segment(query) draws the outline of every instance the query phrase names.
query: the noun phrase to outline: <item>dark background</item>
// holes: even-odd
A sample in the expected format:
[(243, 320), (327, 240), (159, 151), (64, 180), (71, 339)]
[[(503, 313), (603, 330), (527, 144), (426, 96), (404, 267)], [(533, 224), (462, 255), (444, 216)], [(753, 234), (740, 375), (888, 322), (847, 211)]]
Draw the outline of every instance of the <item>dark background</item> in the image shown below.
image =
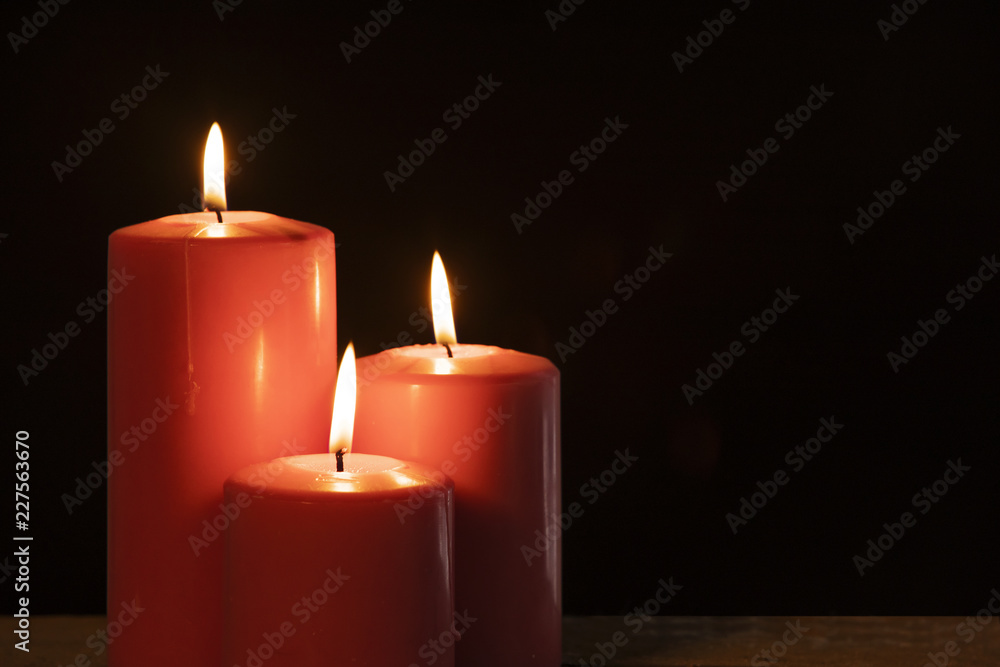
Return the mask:
[[(440, 249), (453, 279), (467, 286), (455, 304), (459, 340), (500, 345), (551, 358), (563, 372), (563, 504), (581, 500), (580, 487), (626, 448), (640, 459), (564, 533), (564, 601), (567, 614), (621, 614), (652, 596), (662, 576), (684, 586), (663, 612), (691, 614), (962, 614), (980, 609), (997, 585), (998, 363), (1000, 280), (990, 282), (958, 312), (945, 295), (1000, 249), (996, 219), (997, 7), (979, 2), (927, 2), (885, 41), (876, 23), (893, 12), (889, 2), (749, 3), (744, 12), (732, 2), (636, 3), (588, 0), (553, 31), (544, 13), (559, 3), (412, 1), (348, 64), (338, 46), (386, 2), (309, 3), (245, 0), (220, 19), (212, 3), (74, 2), (65, 5), (17, 52), (4, 42), (5, 190), (0, 246), (5, 320), (4, 435), (30, 430), (32, 449), (33, 613), (99, 613), (104, 607), (106, 505), (103, 488), (69, 516), (60, 499), (105, 456), (106, 323), (93, 321), (27, 386), (16, 370), (104, 286), (108, 234), (116, 228), (177, 212), (200, 185), (200, 161), (208, 125), (220, 121), (230, 156), (243, 165), (228, 187), (230, 208), (260, 210), (328, 226), (337, 236), (339, 340), (369, 355), (404, 331), (429, 343), (407, 320), (425, 302), (431, 253)], [(851, 561), (958, 458), (972, 469), (861, 578)], [(766, 479), (831, 416), (845, 427), (734, 536), (725, 518)], [(741, 334), (743, 324), (772, 304), (779, 287), (801, 297), (691, 406), (680, 389)], [(520, 235), (509, 217), (563, 169), (574, 169), (575, 181)], [(449, 138), (393, 193), (382, 175), (438, 126)], [(897, 178), (907, 190), (853, 245), (842, 227)], [(952, 319), (896, 374), (886, 357), (941, 307)], [(770, 136), (780, 149), (724, 203), (715, 185)], [(728, 7), (737, 18), (681, 74), (671, 56)], [(60, 183), (51, 166), (107, 116), (116, 128)], [(577, 173), (568, 156), (600, 133), (608, 116), (629, 127), (584, 173)], [(556, 347), (609, 297), (619, 308), (573, 355), (561, 360)], [(455, 131), (441, 117), (489, 74), (503, 84)], [(932, 144), (940, 126), (961, 136), (915, 183), (901, 172), (903, 163)], [(833, 94), (790, 139), (776, 132), (774, 123), (822, 85)], [(659, 246), (674, 256), (627, 301), (613, 287)], [(251, 162), (235, 149), (266, 125), (276, 107), (296, 116)], [(123, 120), (110, 105), (158, 65), (169, 75)], [(0, 28), (18, 32), (37, 4), (21, 0), (5, 3)]]

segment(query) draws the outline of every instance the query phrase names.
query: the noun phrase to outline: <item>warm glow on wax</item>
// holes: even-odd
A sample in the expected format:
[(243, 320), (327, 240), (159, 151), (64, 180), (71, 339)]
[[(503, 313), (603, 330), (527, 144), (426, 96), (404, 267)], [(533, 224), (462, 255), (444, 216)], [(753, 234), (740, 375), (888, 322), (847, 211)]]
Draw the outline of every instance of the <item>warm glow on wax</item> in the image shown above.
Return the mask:
[(221, 129), (218, 123), (213, 123), (206, 144), (203, 165), (203, 197), (206, 210), (223, 211), (227, 210), (225, 187), (225, 163), (223, 142)]
[(346, 453), (350, 451), (353, 437), (357, 388), (355, 362), (355, 355), (353, 343), (349, 343), (345, 351), (338, 374), (334, 402), (329, 449), (330, 453), (335, 453), (342, 450)]
[(451, 345), (457, 344), (457, 339), (453, 317), (449, 286), (444, 266), (439, 253), (435, 251), (432, 264), (431, 291), (432, 315), (436, 342), (440, 344)]

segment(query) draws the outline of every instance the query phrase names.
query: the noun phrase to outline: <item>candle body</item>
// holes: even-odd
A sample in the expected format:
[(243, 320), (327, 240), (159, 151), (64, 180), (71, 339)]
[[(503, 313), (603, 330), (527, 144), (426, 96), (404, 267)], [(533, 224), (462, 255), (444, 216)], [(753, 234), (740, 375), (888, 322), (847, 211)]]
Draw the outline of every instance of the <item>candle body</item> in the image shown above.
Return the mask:
[(223, 533), (236, 511), (223, 503), (222, 490), (225, 479), (240, 467), (288, 454), (321, 452), (326, 448), (336, 368), (335, 246), (332, 233), (321, 227), (256, 212), (226, 212), (224, 225), (211, 213), (171, 216), (115, 231), (109, 239), (109, 270), (112, 286), (116, 275), (129, 280), (108, 307), (109, 365), (109, 464), (115, 467), (109, 478), (108, 615), (115, 619), (129, 605), (142, 611), (109, 647), (110, 667), (177, 665), (178, 655), (166, 647), (183, 648), (186, 665), (218, 667), (221, 656)]
[[(456, 612), (477, 618), (456, 647), (457, 664), (484, 667), (523, 665), (555, 667), (561, 662), (561, 591), (559, 378), (558, 371), (547, 359), (489, 346), (453, 345), (454, 358), (448, 358), (443, 345), (402, 347), (358, 360), (358, 397), (354, 436), (355, 450), (420, 462), (452, 477), (455, 485), (455, 525)], [(408, 518), (416, 518), (424, 510), (418, 497), (411, 495)]]
[[(341, 665), (356, 667), (427, 664), (454, 666), (454, 638), (461, 629), (454, 627), (452, 549), (453, 486), (449, 480), (434, 476), (430, 469), (381, 456), (346, 454), (344, 472), (336, 472), (335, 458), (331, 453), (278, 459), (238, 471), (225, 484), (226, 501), (244, 508), (227, 532), (225, 666), (264, 663), (270, 667), (323, 667)], [(402, 521), (398, 508), (412, 492), (416, 492), (427, 502), (426, 511), (411, 521)]]

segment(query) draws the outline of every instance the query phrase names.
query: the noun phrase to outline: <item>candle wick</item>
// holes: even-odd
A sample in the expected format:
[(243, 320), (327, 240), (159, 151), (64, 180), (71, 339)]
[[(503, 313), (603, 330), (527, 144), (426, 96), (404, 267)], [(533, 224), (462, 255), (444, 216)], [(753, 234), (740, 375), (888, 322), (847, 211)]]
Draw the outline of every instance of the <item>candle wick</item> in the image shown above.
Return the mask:
[(337, 472), (344, 472), (344, 449), (341, 449), (336, 452), (335, 457), (336, 455)]
[(442, 343), (442, 345), (446, 348), (447, 352), (449, 358), (453, 358), (453, 354), (450, 346), (446, 343)]
[(218, 223), (223, 223), (222, 212), (223, 208), (217, 208), (213, 205), (214, 206), (206, 206), (205, 211), (214, 211), (216, 214)]

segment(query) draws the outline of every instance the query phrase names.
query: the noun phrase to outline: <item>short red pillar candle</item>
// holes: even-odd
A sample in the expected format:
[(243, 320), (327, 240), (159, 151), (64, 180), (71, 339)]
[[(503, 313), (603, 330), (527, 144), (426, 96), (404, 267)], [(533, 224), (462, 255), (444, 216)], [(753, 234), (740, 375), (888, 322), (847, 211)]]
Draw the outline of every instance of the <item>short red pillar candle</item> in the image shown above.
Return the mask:
[[(451, 560), (452, 484), (429, 468), (385, 457), (350, 453), (343, 456), (344, 471), (338, 473), (334, 454), (290, 457), (248, 467), (234, 474), (225, 485), (225, 501), (240, 512), (227, 531), (224, 665), (251, 666), (258, 660), (269, 667), (380, 667), (424, 664), (429, 650), (439, 667), (453, 667), (457, 631), (453, 626), (453, 573)], [(396, 506), (404, 505), (413, 492), (427, 503), (419, 515), (402, 520)]]
[[(246, 468), (233, 474), (225, 485), (226, 503), (239, 513), (226, 534), (226, 617), (224, 665), (284, 667), (385, 667), (432, 663), (441, 667), (454, 667), (454, 645), (461, 631), (453, 617), (454, 606), (452, 553), (453, 483), (433, 469), (381, 456), (348, 453), (354, 416), (355, 386), (353, 346), (348, 346), (338, 382), (329, 454), (284, 458)], [(425, 506), (417, 517), (402, 512), (412, 493), (421, 498)]]

